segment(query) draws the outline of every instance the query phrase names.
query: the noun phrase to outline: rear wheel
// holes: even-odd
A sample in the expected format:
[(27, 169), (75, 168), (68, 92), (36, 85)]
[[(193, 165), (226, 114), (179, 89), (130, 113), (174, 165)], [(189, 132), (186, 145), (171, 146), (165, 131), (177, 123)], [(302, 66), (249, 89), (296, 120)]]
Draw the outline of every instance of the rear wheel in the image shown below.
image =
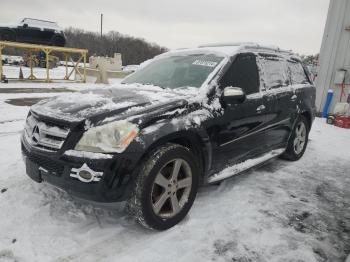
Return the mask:
[(293, 161), (300, 159), (303, 155), (306, 149), (308, 141), (308, 137), (309, 133), (310, 125), (305, 117), (301, 115), (298, 119), (293, 130), (288, 142), (287, 148), (285, 152), (282, 156), (282, 158)]
[(186, 148), (180, 145), (174, 144), (167, 144), (155, 150), (154, 150), (143, 163), (136, 181), (132, 196), (127, 203), (127, 211), (141, 224), (146, 227), (158, 230), (165, 230), (179, 223), (187, 214), (193, 203), (197, 193), (199, 178), (198, 168), (193, 154)]

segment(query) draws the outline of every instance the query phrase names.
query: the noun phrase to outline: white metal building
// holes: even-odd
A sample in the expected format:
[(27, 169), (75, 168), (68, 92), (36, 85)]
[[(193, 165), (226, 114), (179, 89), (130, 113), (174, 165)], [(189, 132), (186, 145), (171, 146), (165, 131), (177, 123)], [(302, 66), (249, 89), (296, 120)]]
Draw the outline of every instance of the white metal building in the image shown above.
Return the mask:
[(326, 24), (320, 53), (318, 76), (315, 83), (317, 88), (316, 106), (321, 112), (329, 89), (334, 90), (334, 95), (330, 109), (332, 111), (336, 103), (340, 101), (342, 87), (345, 93), (342, 97), (342, 101), (345, 103), (350, 92), (350, 12), (350, 0), (330, 0), (330, 2)]

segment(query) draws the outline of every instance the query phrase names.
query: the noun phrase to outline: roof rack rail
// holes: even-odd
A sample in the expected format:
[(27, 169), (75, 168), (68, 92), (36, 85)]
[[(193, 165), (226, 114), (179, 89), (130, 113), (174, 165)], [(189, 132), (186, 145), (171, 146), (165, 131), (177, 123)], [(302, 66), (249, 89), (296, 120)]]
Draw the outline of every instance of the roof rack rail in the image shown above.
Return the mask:
[(57, 23), (57, 22), (45, 20), (38, 19), (26, 17), (21, 20), (23, 21), (27, 19), (41, 22), (52, 23)]
[(253, 44), (255, 43), (241, 42), (224, 42), (222, 43), (218, 43), (206, 44), (198, 46), (199, 48), (208, 47), (216, 47), (233, 46), (241, 46), (245, 44)]
[(219, 43), (202, 45), (198, 46), (199, 48), (212, 47), (216, 47), (235, 46), (239, 47), (242, 49), (248, 49), (261, 50), (265, 50), (279, 52), (291, 54), (293, 52), (291, 51), (278, 48), (280, 47), (269, 45), (262, 45), (257, 43), (251, 42), (229, 42), (227, 43)]

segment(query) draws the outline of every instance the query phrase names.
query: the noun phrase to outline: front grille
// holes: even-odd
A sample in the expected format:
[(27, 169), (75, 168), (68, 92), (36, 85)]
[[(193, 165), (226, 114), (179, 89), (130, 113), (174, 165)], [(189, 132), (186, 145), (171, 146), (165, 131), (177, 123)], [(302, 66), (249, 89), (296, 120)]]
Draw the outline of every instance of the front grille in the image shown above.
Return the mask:
[(25, 147), (25, 146), (22, 145), (22, 151), (27, 158), (31, 161), (42, 167), (47, 170), (53, 173), (60, 174), (62, 174), (64, 170), (64, 165), (52, 160), (41, 156), (36, 154), (30, 154)]
[(32, 114), (27, 117), (25, 128), (25, 138), (28, 143), (37, 148), (41, 149), (55, 152), (59, 150), (62, 146), (70, 131), (68, 127), (56, 126), (50, 123), (46, 123), (37, 119)]

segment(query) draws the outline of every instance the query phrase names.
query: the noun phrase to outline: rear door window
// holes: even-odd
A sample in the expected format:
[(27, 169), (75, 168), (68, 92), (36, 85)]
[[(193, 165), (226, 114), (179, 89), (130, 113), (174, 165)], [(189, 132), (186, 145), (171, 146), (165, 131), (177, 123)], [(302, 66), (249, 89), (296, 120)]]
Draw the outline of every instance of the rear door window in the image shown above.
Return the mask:
[(303, 67), (300, 62), (294, 61), (289, 60), (288, 63), (289, 69), (290, 71), (292, 84), (308, 84), (309, 82), (309, 80), (307, 76)]
[(287, 63), (284, 59), (277, 56), (274, 56), (263, 55), (259, 56), (259, 61), (261, 66), (262, 72), (262, 86), (264, 90), (279, 88), (290, 85), (290, 80)]
[(227, 87), (229, 86), (242, 88), (242, 89), (247, 95), (259, 92), (259, 75), (255, 56), (251, 54), (244, 54), (236, 57), (235, 61), (232, 64), (228, 70), (222, 78), (219, 84), (223, 87)]

